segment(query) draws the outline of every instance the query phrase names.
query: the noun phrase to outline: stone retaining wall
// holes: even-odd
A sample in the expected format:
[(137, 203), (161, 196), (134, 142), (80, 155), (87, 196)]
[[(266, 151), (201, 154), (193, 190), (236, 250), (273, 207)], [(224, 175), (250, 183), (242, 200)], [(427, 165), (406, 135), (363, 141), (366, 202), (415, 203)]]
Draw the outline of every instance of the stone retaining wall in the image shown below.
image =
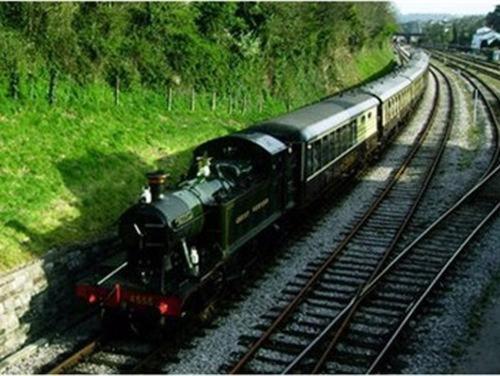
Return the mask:
[(74, 296), (74, 283), (87, 273), (85, 272), (97, 262), (117, 251), (117, 239), (115, 235), (96, 242), (67, 249), (50, 251), (42, 258), (23, 267), (0, 276), (0, 360), (23, 345), (34, 340), (57, 322), (66, 319), (74, 313), (78, 305)]

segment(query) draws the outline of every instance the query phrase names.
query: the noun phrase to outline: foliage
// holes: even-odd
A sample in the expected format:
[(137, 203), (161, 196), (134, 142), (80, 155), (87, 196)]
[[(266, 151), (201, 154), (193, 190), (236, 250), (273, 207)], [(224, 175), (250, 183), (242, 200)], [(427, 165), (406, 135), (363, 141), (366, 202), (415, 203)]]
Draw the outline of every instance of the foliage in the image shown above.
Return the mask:
[(465, 16), (448, 21), (429, 21), (424, 26), (424, 42), (439, 45), (446, 45), (450, 44), (468, 47), (471, 46), (472, 38), (477, 29), (484, 25), (485, 20), (484, 16)]
[(451, 43), (458, 45), (465, 46), (470, 46), (472, 39), (473, 35), (475, 34), (476, 30), (483, 26), (485, 21), (483, 16), (464, 16), (453, 21), (452, 26), (452, 39)]
[[(5, 72), (13, 69), (24, 81), (29, 71), (42, 76), (54, 70), (82, 85), (105, 79), (112, 86), (118, 77), (124, 89), (137, 85), (163, 89), (167, 85), (193, 86), (200, 90), (215, 90), (227, 92), (237, 90), (263, 91), (286, 96), (294, 86), (294, 77), (298, 74), (305, 76), (315, 73), (318, 86), (325, 89), (331, 85), (330, 70), (332, 51), (344, 47), (353, 53), (372, 43), (381, 43), (395, 28), (394, 20), (388, 3), (266, 3), (238, 2), (218, 3), (213, 2), (119, 3), (40, 3), (0, 3), (0, 35), (8, 46), (1, 50), (10, 57), (0, 60), (0, 69)], [(317, 74), (323, 68), (326, 74)]]

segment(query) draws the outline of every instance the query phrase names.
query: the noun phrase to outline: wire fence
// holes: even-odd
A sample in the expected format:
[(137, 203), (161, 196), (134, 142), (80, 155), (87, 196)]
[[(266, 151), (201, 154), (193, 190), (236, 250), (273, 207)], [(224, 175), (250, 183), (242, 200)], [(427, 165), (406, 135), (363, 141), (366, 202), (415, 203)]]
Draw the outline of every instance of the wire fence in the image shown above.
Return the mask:
[(62, 106), (84, 101), (88, 102), (94, 101), (104, 105), (103, 101), (116, 106), (126, 105), (131, 99), (126, 99), (138, 95), (148, 95), (164, 102), (165, 109), (170, 112), (189, 112), (206, 111), (231, 113), (265, 112), (267, 107), (271, 106), (275, 109), (276, 105), (288, 111), (313, 99), (303, 95), (299, 100), (291, 96), (282, 97), (272, 95), (264, 91), (260, 92), (250, 91), (240, 87), (236, 90), (223, 92), (198, 90), (193, 87), (183, 87), (167, 86), (164, 90), (142, 89), (128, 88), (122, 91), (120, 79), (116, 78), (113, 86), (101, 84), (80, 85), (72, 81), (61, 79), (56, 72), (51, 72), (47, 77), (38, 77), (30, 76), (22, 83), (18, 75), (14, 75), (0, 82), (0, 88), (8, 98), (14, 101), (37, 101), (44, 100), (51, 106), (58, 105)]

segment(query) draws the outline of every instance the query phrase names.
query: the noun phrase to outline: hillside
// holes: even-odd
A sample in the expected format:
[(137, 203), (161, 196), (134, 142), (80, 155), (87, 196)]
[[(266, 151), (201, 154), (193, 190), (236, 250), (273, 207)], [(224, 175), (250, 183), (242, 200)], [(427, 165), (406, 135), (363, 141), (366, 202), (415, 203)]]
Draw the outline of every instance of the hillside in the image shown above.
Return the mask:
[[(321, 4), (268, 4), (261, 15), (257, 29), (266, 34), (281, 17), (293, 15), (310, 16), (305, 10), (321, 6), (323, 19), (339, 17), (339, 10), (344, 10), (343, 26), (330, 30), (332, 40), (324, 39), (328, 30), (318, 25), (303, 24), (300, 31), (288, 25), (290, 39), (298, 34), (309, 38), (306, 44), (317, 47), (320, 39), (323, 43), (313, 59), (302, 50), (303, 59), (291, 60), (297, 47), (276, 39), (260, 44), (259, 58), (241, 57), (234, 69), (208, 75), (201, 59), (181, 75), (180, 83), (163, 76), (160, 85), (147, 77), (155, 71), (154, 58), (149, 62), (127, 50), (122, 61), (131, 70), (118, 72), (110, 81), (106, 54), (82, 68), (74, 65), (65, 54), (65, 50), (85, 52), (81, 47), (87, 39), (90, 26), (76, 23), (79, 7), (90, 6), (109, 15), (127, 11), (161, 12), (150, 4), (95, 5), (81, 4), (4, 4), (0, 6), (0, 33), (7, 36), (11, 47), (20, 41), (40, 42), (37, 55), (32, 58), (26, 50), (19, 50), (15, 59), (1, 49), (0, 113), (0, 270), (7, 270), (42, 254), (51, 248), (93, 239), (111, 231), (120, 213), (138, 198), (146, 171), (159, 167), (166, 169), (174, 182), (186, 167), (191, 149), (202, 141), (238, 130), (248, 125), (318, 99), (325, 95), (374, 77), (390, 69), (393, 57), (388, 41), (388, 28), (362, 24), (367, 29), (355, 37), (346, 31), (352, 22), (359, 22), (362, 13), (370, 10), (357, 5), (337, 3)], [(62, 45), (57, 58), (51, 48), (36, 39), (35, 27), (48, 27), (48, 19), (40, 20), (32, 7), (71, 12), (73, 19), (68, 23), (60, 22), (65, 27), (71, 26), (77, 41), (74, 45)], [(234, 15), (241, 14), (241, 3), (210, 5), (216, 9), (200, 11), (197, 4), (172, 5), (162, 4), (156, 6), (182, 12), (206, 16), (205, 25), (214, 25), (214, 12), (233, 7)], [(239, 79), (234, 75), (245, 66), (251, 74), (264, 75), (264, 80), (256, 81), (254, 76)], [(200, 24), (192, 23), (198, 36), (208, 35)], [(52, 101), (47, 100), (53, 72), (57, 72), (53, 85)], [(48, 28), (46, 32), (61, 37), (64, 30)], [(23, 22), (12, 24), (14, 10)], [(207, 37), (212, 47), (221, 45)], [(172, 94), (169, 110), (168, 89)], [(176, 47), (189, 48), (189, 42)]]

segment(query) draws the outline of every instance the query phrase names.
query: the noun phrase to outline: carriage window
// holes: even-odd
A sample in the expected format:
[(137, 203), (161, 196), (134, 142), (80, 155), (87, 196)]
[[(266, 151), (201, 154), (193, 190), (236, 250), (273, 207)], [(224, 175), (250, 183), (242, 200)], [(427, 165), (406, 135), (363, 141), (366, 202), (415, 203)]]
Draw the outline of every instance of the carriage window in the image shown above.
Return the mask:
[(319, 139), (318, 141), (314, 142), (313, 147), (313, 172), (317, 171), (320, 168), (321, 164), (321, 144)]
[(345, 126), (343, 129), (343, 152), (344, 152), (349, 148), (350, 140), (350, 131), (348, 126)]
[(328, 142), (330, 146), (329, 149), (329, 160), (330, 160), (334, 159), (335, 155), (335, 149), (334, 151), (335, 146), (334, 137), (334, 132), (333, 132), (328, 135)]
[(340, 128), (338, 132), (339, 133), (338, 136), (339, 137), (338, 142), (339, 148), (338, 153), (339, 155), (342, 154), (345, 149), (344, 142), (344, 128)]
[(369, 112), (368, 114), (368, 118), (369, 120), (372, 116), (372, 112)]
[(312, 174), (313, 170), (313, 153), (312, 146), (313, 145), (309, 144), (307, 146), (307, 165), (306, 163), (307, 168), (306, 171), (307, 175), (308, 175)]
[(333, 152), (333, 156), (334, 158), (337, 157), (338, 153), (338, 133), (336, 130), (333, 134), (333, 143), (334, 147)]
[(322, 165), (326, 164), (328, 162), (329, 158), (329, 143), (326, 135), (321, 139), (322, 155)]

